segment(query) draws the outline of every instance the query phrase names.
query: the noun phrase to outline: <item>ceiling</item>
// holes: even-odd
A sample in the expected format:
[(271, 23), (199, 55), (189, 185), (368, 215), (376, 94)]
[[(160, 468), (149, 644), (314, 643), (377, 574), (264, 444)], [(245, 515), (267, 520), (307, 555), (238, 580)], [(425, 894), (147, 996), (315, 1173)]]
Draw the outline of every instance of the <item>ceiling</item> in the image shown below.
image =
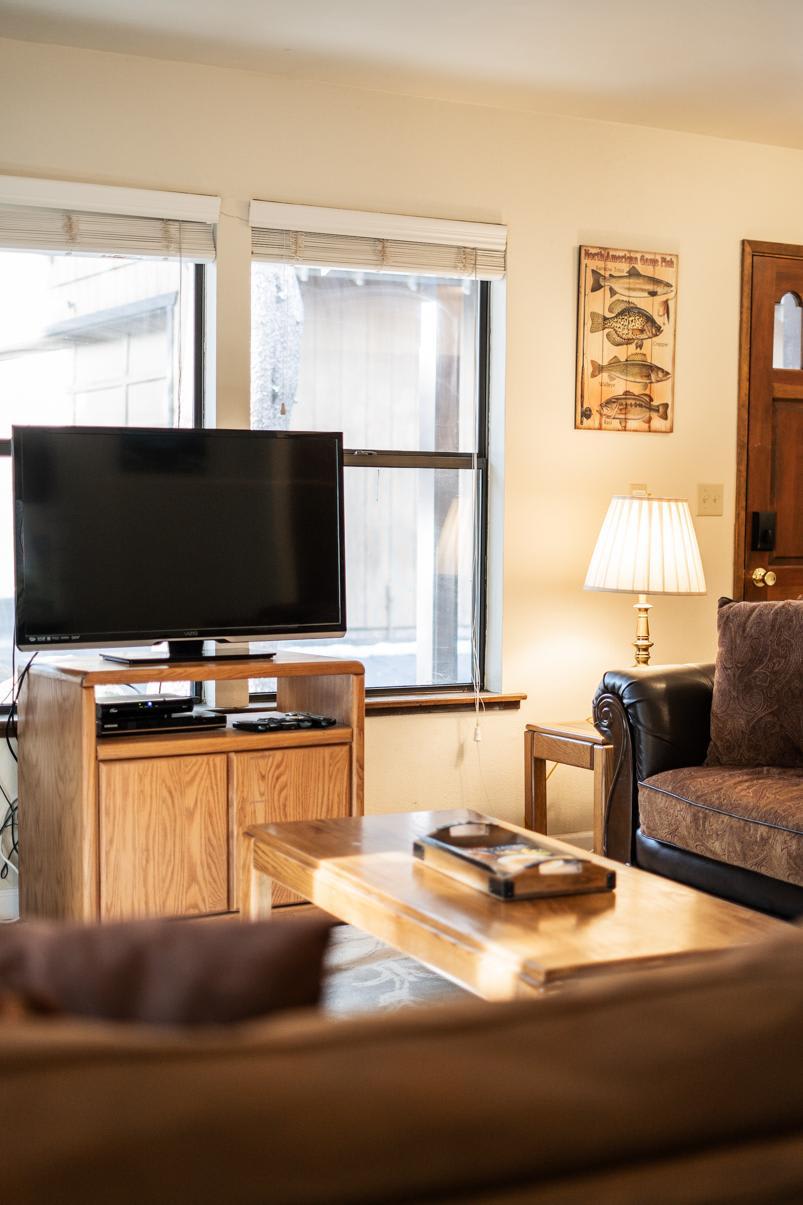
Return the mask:
[(668, 128), (803, 148), (803, 1), (795, 0), (593, 0), (148, 0), (0, 0), (0, 31), (5, 37), (216, 65), (405, 94)]

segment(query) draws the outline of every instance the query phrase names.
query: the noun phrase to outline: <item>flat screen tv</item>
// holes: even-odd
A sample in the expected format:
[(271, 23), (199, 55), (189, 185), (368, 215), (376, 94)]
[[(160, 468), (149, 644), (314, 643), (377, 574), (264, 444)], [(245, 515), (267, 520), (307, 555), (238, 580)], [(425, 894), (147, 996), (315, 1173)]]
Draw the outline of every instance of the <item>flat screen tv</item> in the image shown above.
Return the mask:
[(342, 434), (316, 433), (31, 426), (13, 428), (15, 522), (16, 644), (26, 650), (149, 645), (168, 640), (170, 657), (199, 657), (205, 640), (243, 641), (343, 635), (346, 630)]

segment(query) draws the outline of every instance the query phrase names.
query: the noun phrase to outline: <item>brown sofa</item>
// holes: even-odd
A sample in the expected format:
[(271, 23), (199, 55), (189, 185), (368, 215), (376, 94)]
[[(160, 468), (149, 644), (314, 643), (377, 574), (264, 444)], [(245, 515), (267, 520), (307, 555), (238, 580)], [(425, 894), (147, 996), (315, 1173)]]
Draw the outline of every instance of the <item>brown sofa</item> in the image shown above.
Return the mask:
[(256, 1023), (192, 1031), (43, 1019), (6, 1023), (0, 1033), (6, 1136), (2, 1177), (3, 1199), (17, 1205), (293, 1205), (303, 1202), (454, 1202), (622, 1205), (800, 1201), (803, 1197), (803, 932), (791, 927), (770, 945), (724, 955), (682, 970), (659, 970), (576, 987), (540, 1000), (502, 1005), (475, 1003), (339, 1022), (299, 1011)]
[(721, 599), (719, 615), (719, 647), (716, 668), (711, 665), (649, 666), (605, 673), (594, 700), (594, 723), (614, 744), (614, 770), (604, 823), (606, 854), (745, 905), (788, 918), (803, 915), (803, 602), (743, 604)]

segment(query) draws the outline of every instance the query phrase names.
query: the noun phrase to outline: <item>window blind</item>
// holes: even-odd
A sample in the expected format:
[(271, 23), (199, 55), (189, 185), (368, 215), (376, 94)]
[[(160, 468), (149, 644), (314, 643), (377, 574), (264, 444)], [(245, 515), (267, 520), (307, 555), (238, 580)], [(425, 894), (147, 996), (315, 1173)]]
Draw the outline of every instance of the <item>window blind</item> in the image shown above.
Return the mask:
[(505, 226), (350, 211), (343, 211), (258, 201), (251, 201), (252, 256), (260, 260), (352, 269), (476, 278), (486, 280), (501, 279), (505, 272), (507, 230)]
[(181, 258), (198, 262), (212, 262), (215, 257), (215, 228), (219, 207), (218, 198), (29, 179), (0, 176), (0, 247), (54, 252), (99, 253), (132, 256)]

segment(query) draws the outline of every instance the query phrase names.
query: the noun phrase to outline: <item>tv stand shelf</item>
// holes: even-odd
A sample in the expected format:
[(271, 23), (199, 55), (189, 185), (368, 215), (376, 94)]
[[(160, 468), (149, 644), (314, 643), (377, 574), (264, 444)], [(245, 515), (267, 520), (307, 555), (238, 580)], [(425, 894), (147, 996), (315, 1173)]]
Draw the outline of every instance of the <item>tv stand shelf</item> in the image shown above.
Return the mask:
[(180, 733), (137, 735), (126, 735), (99, 737), (97, 743), (97, 758), (99, 762), (126, 760), (135, 757), (167, 757), (205, 753), (233, 753), (263, 749), (313, 747), (349, 743), (353, 740), (353, 729), (338, 725), (324, 729), (287, 730), (268, 733), (251, 733), (230, 727), (198, 733)]
[[(361, 663), (302, 654), (279, 654), (275, 657), (138, 666), (113, 664), (95, 656), (73, 655), (34, 661), (24, 683), (19, 705), (20, 899), (21, 915), (86, 921), (157, 915), (198, 916), (236, 911), (243, 854), (241, 833), (249, 824), (363, 814), (364, 669)], [(333, 728), (251, 733), (229, 727), (205, 732), (97, 737), (95, 729), (95, 687), (154, 682), (237, 680), (252, 677), (277, 679), (277, 708), (333, 715), (339, 723)], [(274, 905), (296, 903), (298, 896), (276, 887)]]

